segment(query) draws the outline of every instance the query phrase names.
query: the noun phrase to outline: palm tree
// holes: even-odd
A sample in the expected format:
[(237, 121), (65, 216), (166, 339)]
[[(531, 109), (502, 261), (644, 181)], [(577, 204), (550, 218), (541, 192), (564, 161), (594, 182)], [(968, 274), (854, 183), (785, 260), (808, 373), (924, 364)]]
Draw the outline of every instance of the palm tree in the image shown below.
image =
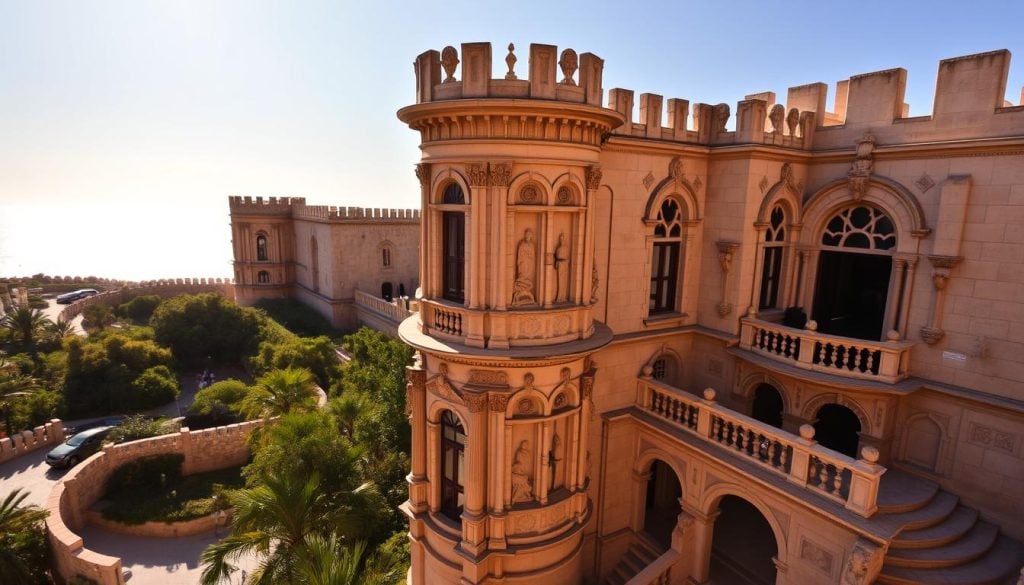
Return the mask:
[(355, 424), (363, 410), (363, 398), (350, 391), (346, 391), (343, 395), (331, 400), (328, 405), (329, 411), (336, 418), (342, 434), (350, 438), (354, 438)]
[(4, 327), (12, 331), (15, 336), (20, 338), (25, 346), (32, 348), (38, 334), (50, 321), (40, 310), (27, 307), (19, 307), (19, 308), (0, 319), (0, 326)]
[(50, 323), (47, 328), (48, 331), (53, 337), (59, 341), (66, 337), (75, 333), (74, 325), (69, 321), (67, 321), (59, 317), (56, 321)]
[(21, 553), (24, 546), (17, 546), (19, 538), (23, 539), (28, 533), (42, 530), (40, 525), (47, 516), (47, 512), (33, 505), (21, 506), (22, 502), (28, 496), (28, 492), (22, 492), (19, 487), (8, 494), (0, 504), (0, 583), (27, 583), (36, 582), (39, 577), (33, 576), (33, 569)]
[(6, 435), (10, 436), (12, 432), (10, 417), (13, 407), (13, 403), (16, 399), (30, 395), (38, 389), (38, 381), (34, 378), (20, 374), (15, 366), (11, 364), (0, 353), (0, 412), (4, 417)]
[(316, 408), (317, 390), (311, 371), (304, 368), (287, 368), (272, 371), (258, 379), (256, 385), (242, 404), (242, 410), (250, 417), (266, 417), (282, 415), (294, 411), (308, 411)]
[[(301, 576), (303, 561), (324, 547), (330, 547), (317, 539), (335, 540), (362, 536), (373, 507), (368, 502), (374, 495), (371, 485), (365, 484), (343, 496), (340, 504), (337, 495), (322, 489), (317, 473), (304, 478), (283, 474), (277, 477), (266, 477), (260, 486), (227, 492), (228, 501), (234, 510), (230, 536), (206, 548), (200, 557), (205, 566), (201, 578), (202, 585), (216, 585), (229, 577), (238, 568), (232, 563), (245, 556), (256, 555), (259, 559), (259, 566), (250, 576), (248, 583), (252, 585), (269, 585), (306, 583)], [(330, 570), (341, 575), (347, 574), (338, 567)]]
[(361, 566), (366, 547), (365, 541), (360, 541), (347, 548), (335, 534), (327, 537), (316, 534), (306, 539), (305, 543), (299, 553), (299, 561), (297, 569), (299, 581), (305, 585), (369, 585), (373, 583)]

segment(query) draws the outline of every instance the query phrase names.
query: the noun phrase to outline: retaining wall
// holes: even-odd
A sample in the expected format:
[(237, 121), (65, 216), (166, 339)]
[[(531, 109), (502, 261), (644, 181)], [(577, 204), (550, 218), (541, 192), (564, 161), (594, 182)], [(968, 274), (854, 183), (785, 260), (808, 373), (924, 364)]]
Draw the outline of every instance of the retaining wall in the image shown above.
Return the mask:
[(78, 574), (91, 578), (101, 585), (124, 585), (120, 558), (98, 554), (85, 548), (83, 540), (77, 533), (87, 522), (87, 511), (105, 494), (107, 481), (112, 472), (126, 462), (152, 455), (178, 453), (184, 456), (182, 472), (187, 475), (244, 464), (249, 456), (247, 439), (252, 430), (264, 422), (257, 420), (222, 427), (193, 431), (183, 428), (177, 433), (106, 447), (70, 471), (53, 489), (47, 503), (48, 516), (46, 522), (53, 551), (54, 565), (61, 580), (67, 580)]
[(0, 464), (41, 448), (60, 444), (65, 438), (65, 433), (63, 423), (60, 419), (52, 419), (51, 421), (33, 429), (19, 432), (0, 440)]

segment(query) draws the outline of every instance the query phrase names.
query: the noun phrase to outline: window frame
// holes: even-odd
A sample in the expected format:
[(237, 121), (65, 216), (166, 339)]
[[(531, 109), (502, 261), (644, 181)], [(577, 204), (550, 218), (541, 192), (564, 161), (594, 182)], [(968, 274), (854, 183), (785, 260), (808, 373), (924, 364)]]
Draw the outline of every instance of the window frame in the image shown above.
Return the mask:
[[(453, 520), (461, 522), (461, 515), (464, 509), (465, 493), (465, 485), (459, 479), (466, 473), (465, 456), (466, 442), (468, 438), (461, 420), (456, 413), (448, 408), (441, 413), (440, 422), (440, 448), (438, 453), (440, 474), (440, 510), (443, 515)], [(448, 456), (451, 452), (450, 464)], [(449, 465), (455, 467), (450, 470)]]

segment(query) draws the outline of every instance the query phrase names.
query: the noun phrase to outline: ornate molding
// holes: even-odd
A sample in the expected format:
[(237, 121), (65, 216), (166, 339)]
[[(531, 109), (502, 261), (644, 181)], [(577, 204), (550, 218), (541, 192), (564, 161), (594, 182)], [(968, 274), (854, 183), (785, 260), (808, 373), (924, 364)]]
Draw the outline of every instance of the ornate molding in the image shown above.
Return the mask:
[(876, 141), (874, 135), (868, 131), (857, 141), (856, 156), (847, 175), (848, 179), (848, 187), (854, 198), (858, 200), (864, 196), (867, 190), (868, 182), (873, 170), (873, 151)]
[(586, 189), (591, 190), (595, 190), (599, 188), (602, 178), (602, 168), (598, 165), (592, 165), (587, 167), (585, 174)]
[(466, 176), (468, 177), (470, 185), (474, 187), (483, 187), (488, 186), (489, 180), (489, 176), (486, 165), (482, 163), (470, 163), (466, 165)]
[(715, 243), (719, 252), (718, 257), (722, 273), (721, 286), (722, 294), (720, 302), (717, 306), (717, 311), (720, 317), (724, 317), (731, 313), (733, 308), (732, 304), (727, 301), (727, 293), (728, 275), (730, 271), (733, 258), (735, 251), (739, 248), (740, 244), (734, 241), (720, 240)]
[(951, 269), (960, 263), (964, 258), (960, 256), (953, 256), (931, 255), (928, 258), (933, 267), (937, 269)]
[(464, 395), (465, 402), (470, 413), (477, 413), (487, 411), (489, 402), (487, 394), (483, 393), (467, 392)]
[(491, 186), (502, 187), (507, 187), (510, 185), (512, 173), (512, 168), (511, 164), (505, 163), (491, 163), (490, 166), (489, 180)]
[(506, 411), (509, 398), (510, 397), (506, 394), (491, 393), (488, 398), (489, 404), (489, 409), (493, 412), (499, 412), (503, 413)]
[(503, 371), (493, 370), (471, 369), (469, 372), (469, 377), (468, 384), (483, 386), (508, 387), (508, 378), (507, 373)]
[(430, 165), (429, 163), (420, 163), (415, 166), (415, 174), (420, 183), (421, 188), (425, 189), (429, 188), (431, 178)]

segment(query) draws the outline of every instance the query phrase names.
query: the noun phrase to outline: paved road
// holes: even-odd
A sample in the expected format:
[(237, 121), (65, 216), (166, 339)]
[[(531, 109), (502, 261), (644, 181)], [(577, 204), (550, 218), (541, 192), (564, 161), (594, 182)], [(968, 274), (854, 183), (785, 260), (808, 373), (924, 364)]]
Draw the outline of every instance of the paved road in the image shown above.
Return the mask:
[(48, 449), (43, 448), (0, 465), (0, 499), (17, 488), (30, 492), (24, 503), (44, 506), (54, 485), (66, 472), (50, 468), (44, 461)]
[[(46, 317), (52, 321), (56, 322), (61, 312), (67, 305), (58, 304), (55, 299), (47, 299), (48, 307), (42, 311)], [(79, 335), (85, 335), (85, 331), (82, 327), (82, 316), (79, 315), (72, 319), (71, 323), (75, 331)]]

